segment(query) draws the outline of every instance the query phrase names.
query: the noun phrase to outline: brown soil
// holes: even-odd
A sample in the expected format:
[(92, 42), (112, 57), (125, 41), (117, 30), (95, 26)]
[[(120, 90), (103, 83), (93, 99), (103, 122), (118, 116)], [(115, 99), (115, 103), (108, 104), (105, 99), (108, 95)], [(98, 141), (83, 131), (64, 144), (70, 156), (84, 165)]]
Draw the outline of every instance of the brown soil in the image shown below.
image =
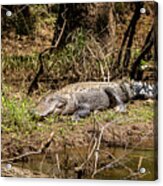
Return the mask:
[[(84, 126), (74, 125), (71, 129), (67, 130), (64, 135), (57, 133), (58, 128), (60, 128), (60, 124), (52, 126), (51, 130), (42, 133), (36, 132), (31, 135), (27, 138), (22, 135), (19, 140), (15, 134), (2, 134), (2, 159), (6, 159), (20, 155), (30, 151), (36, 151), (40, 148), (42, 143), (47, 141), (50, 135), (51, 131), (56, 131), (56, 134), (54, 136), (54, 141), (51, 146), (54, 151), (57, 152), (63, 151), (64, 146), (65, 144), (70, 148), (80, 147), (89, 145), (90, 142), (94, 135), (99, 136), (100, 130), (96, 129), (93, 124), (87, 124)], [(133, 147), (146, 149), (153, 148), (155, 144), (154, 137), (154, 128), (152, 123), (148, 123), (144, 124), (143, 123), (139, 124), (135, 124), (119, 125), (114, 124), (105, 129), (102, 138), (102, 145), (108, 146), (119, 147), (129, 147), (127, 148)]]

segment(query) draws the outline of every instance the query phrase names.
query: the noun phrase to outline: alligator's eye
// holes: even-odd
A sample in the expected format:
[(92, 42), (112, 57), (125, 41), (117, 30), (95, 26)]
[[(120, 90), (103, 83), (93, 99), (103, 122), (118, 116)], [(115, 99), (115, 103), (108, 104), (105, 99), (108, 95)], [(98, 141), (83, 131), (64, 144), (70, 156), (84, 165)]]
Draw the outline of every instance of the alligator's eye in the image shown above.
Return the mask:
[(54, 101), (56, 99), (54, 98), (50, 98), (48, 101), (48, 103), (50, 103)]
[(58, 104), (57, 107), (59, 108), (61, 108), (65, 105), (63, 104)]
[(63, 108), (61, 107), (65, 106), (66, 103), (64, 102), (60, 102), (57, 104), (57, 108)]

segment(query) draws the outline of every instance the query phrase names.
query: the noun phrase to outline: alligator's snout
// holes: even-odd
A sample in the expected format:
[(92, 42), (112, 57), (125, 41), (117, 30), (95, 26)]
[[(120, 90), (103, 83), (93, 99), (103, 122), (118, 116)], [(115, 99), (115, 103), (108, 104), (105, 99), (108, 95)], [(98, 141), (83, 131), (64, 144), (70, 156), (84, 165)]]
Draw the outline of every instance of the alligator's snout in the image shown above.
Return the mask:
[(32, 112), (35, 115), (42, 117), (44, 117), (52, 113), (57, 114), (61, 114), (67, 102), (65, 99), (58, 96), (48, 96), (45, 98), (43, 98)]

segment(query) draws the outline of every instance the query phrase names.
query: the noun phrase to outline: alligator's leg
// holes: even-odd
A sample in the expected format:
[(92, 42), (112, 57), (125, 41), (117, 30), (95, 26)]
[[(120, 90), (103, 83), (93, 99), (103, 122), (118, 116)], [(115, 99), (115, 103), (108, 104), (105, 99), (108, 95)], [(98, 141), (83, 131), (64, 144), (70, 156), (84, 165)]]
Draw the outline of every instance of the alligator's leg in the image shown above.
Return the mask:
[(81, 119), (79, 118), (84, 118), (90, 115), (90, 111), (91, 112), (89, 104), (83, 103), (81, 104), (79, 104), (77, 109), (75, 113), (73, 114), (72, 119), (74, 121), (78, 121)]
[(105, 91), (108, 95), (110, 98), (110, 96), (114, 98), (116, 102), (117, 108), (116, 110), (119, 112), (125, 112), (126, 110), (125, 105), (121, 99), (122, 98), (118, 95), (119, 94), (115, 92), (113, 88), (109, 87), (108, 87), (104, 89)]
[(117, 104), (117, 109), (115, 109), (119, 112), (126, 112), (126, 108), (125, 105), (121, 99), (120, 96), (119, 96), (115, 93), (113, 91), (113, 96), (115, 97)]

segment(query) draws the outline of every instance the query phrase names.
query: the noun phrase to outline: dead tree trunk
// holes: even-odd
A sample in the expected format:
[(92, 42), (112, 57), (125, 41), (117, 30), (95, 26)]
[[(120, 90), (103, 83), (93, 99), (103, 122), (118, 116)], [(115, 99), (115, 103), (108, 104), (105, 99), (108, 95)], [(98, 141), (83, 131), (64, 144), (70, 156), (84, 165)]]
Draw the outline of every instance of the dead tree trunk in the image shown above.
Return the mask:
[(136, 31), (136, 25), (140, 17), (140, 8), (142, 8), (143, 4), (144, 3), (137, 3), (136, 6), (135, 12), (133, 16), (133, 19), (131, 21), (131, 27), (130, 31), (127, 45), (124, 58), (123, 63), (122, 72), (123, 70), (125, 74), (123, 75), (126, 75), (127, 70), (130, 60), (131, 53), (131, 49), (133, 41), (134, 36)]
[(131, 68), (130, 75), (131, 79), (137, 79), (137, 73), (139, 66), (140, 68), (141, 59), (145, 58), (144, 57), (150, 50), (153, 45), (153, 38), (154, 40), (153, 35), (154, 37), (153, 33), (154, 25), (152, 25), (151, 29), (148, 34), (145, 41), (143, 48), (142, 46), (142, 51), (141, 53), (134, 62)]
[(154, 17), (155, 15), (154, 24), (154, 57), (156, 70), (155, 74), (156, 80), (157, 82), (158, 78), (158, 4), (155, 2), (154, 1), (155, 5), (155, 9), (154, 12), (155, 10)]
[(136, 3), (135, 4), (135, 11), (126, 31), (124, 34), (124, 38), (123, 38), (121, 46), (119, 50), (118, 56), (115, 65), (113, 67), (113, 71), (115, 71), (111, 79), (117, 78), (117, 75), (119, 79), (120, 78), (124, 75), (127, 75), (129, 63), (130, 63), (131, 49), (133, 41), (133, 40), (135, 33), (136, 25), (140, 17), (140, 8), (144, 7), (142, 2), (138, 2)]

